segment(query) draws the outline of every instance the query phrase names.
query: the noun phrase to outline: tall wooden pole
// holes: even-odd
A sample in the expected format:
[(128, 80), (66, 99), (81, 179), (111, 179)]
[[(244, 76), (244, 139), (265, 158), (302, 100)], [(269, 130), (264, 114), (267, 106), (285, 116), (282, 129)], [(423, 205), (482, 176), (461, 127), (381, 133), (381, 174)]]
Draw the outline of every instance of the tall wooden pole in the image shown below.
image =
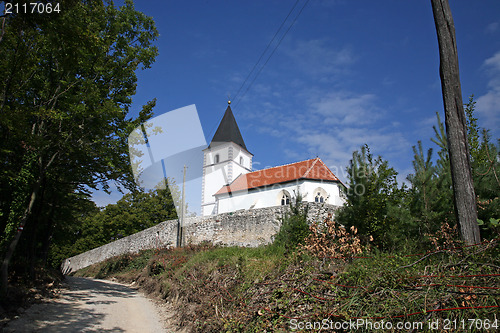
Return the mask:
[(467, 138), (466, 121), (463, 105), (460, 82), (457, 49), (454, 24), (448, 0), (431, 0), (439, 47), (440, 61), (440, 74), (445, 114), (445, 121), (451, 167), (451, 172), (454, 196), (455, 212), (460, 228), (463, 240), (468, 244), (480, 243), (480, 235), (477, 217), (476, 199), (473, 184), (469, 150)]
[(183, 173), (183, 177), (182, 196), (181, 205), (182, 205), (181, 209), (181, 213), (180, 232), (180, 247), (184, 247), (184, 233), (185, 205), (185, 188), (186, 170), (187, 168), (184, 164)]

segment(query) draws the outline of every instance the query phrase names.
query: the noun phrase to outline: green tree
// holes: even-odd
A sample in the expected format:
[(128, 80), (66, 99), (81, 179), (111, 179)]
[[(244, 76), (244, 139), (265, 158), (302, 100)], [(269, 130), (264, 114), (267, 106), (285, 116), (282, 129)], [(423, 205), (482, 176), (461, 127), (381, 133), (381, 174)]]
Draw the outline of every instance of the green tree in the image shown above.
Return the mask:
[(127, 193), (115, 204), (110, 204), (102, 209), (93, 208), (82, 211), (77, 223), (68, 226), (54, 235), (54, 245), (50, 250), (50, 263), (57, 268), (64, 259), (103, 245), (123, 237), (128, 236), (165, 221), (177, 218), (175, 205), (170, 192), (168, 188), (148, 191), (139, 190), (132, 193)]
[(288, 251), (295, 249), (310, 233), (309, 226), (307, 222), (308, 206), (302, 203), (302, 195), (298, 191), (295, 196), (290, 201), (289, 205), (290, 211), (285, 213), (281, 220), (281, 224), (279, 232), (276, 235), (274, 239), (273, 245), (283, 248)]
[[(424, 232), (432, 233), (438, 230), (442, 223), (447, 222), (453, 225), (457, 223), (455, 218), (450, 164), (447, 139), (444, 125), (437, 112), (437, 126), (433, 126), (435, 137), (431, 139), (438, 147), (438, 158), (433, 165), (432, 160), (432, 149), (428, 150), (425, 158), (420, 140), (417, 148), (413, 147), (415, 155), (413, 163), (414, 167), (414, 173), (408, 176), (411, 186), (409, 197), (412, 216), (417, 221), (425, 226)], [(488, 223), (491, 219), (496, 220), (500, 218), (500, 202), (498, 195), (500, 188), (500, 182), (498, 182), (499, 167), (498, 156), (499, 148), (490, 142), (488, 131), (479, 127), (475, 115), (475, 103), (472, 95), (464, 107), (467, 118), (467, 133), (470, 150), (470, 157), (478, 209), (478, 217), (484, 225), (483, 236), (488, 238), (487, 227)]]
[(136, 127), (151, 116), (154, 102), (147, 103), (136, 120), (127, 118), (132, 96), (135, 92), (137, 79), (135, 71), (140, 66), (147, 69), (155, 59), (158, 50), (152, 43), (158, 34), (152, 19), (135, 10), (132, 1), (127, 0), (122, 7), (116, 8), (112, 1), (61, 0), (61, 12), (48, 15), (12, 14), (5, 19), (0, 45), (0, 71), (5, 74), (0, 83), (0, 150), (4, 169), (0, 175), (0, 197), (2, 216), (2, 250), (4, 254), (1, 270), (2, 293), (6, 293), (9, 263), (27, 223), (43, 222), (32, 213), (37, 206), (40, 212), (50, 209), (46, 198), (48, 193), (61, 193), (52, 197), (61, 205), (73, 193), (88, 194), (88, 188), (95, 188), (99, 183), (106, 188), (108, 180), (115, 180), (118, 185), (132, 189), (133, 185), (127, 153), (127, 136)]
[(398, 210), (406, 209), (402, 201), (405, 189), (399, 188), (396, 179), (397, 173), (394, 168), (388, 166), (388, 162), (380, 157), (373, 157), (368, 146), (364, 144), (359, 151), (355, 151), (347, 169), (348, 178), (347, 203), (335, 214), (338, 222), (348, 227), (355, 226), (361, 235), (371, 235), (374, 239), (374, 243), (382, 247), (388, 247), (394, 245), (395, 237), (391, 237), (389, 233), (394, 233), (393, 236), (401, 235), (405, 230), (401, 227), (399, 218), (394, 213)]
[(432, 148), (428, 150), (425, 156), (422, 146), (422, 142), (418, 140), (418, 148), (413, 145), (414, 158), (413, 165), (415, 172), (412, 174), (408, 175), (407, 179), (412, 185), (411, 190), (409, 193), (409, 198), (411, 202), (411, 212), (419, 217), (419, 222), (424, 225), (429, 233), (431, 221), (435, 218), (435, 213), (432, 208), (436, 191), (435, 178), (435, 169), (432, 162)]
[(496, 146), (491, 141), (490, 135), (488, 130), (480, 128), (477, 123), (477, 119), (475, 116), (475, 101), (471, 95), (468, 102), (464, 105), (467, 118), (467, 128), (471, 159), (471, 164), (478, 207), (478, 218), (482, 228), (482, 237), (497, 237), (489, 233), (495, 229), (495, 225), (500, 218), (500, 199), (498, 193), (500, 193), (500, 182), (499, 178), (500, 170), (500, 161), (498, 157), (500, 156), (500, 141), (499, 139)]
[(477, 123), (478, 119), (474, 115), (476, 101), (475, 103), (474, 99), (472, 94), (468, 101), (464, 106), (464, 110), (466, 115), (467, 135), (471, 160), (471, 167), (473, 168), (483, 164), (487, 161), (486, 156), (484, 149), (484, 147), (481, 143), (480, 134), (480, 129)]
[(432, 161), (433, 148), (429, 148), (425, 156), (423, 150), (420, 140), (417, 147), (413, 146), (414, 156), (414, 173), (407, 176), (411, 186), (408, 197), (412, 216), (419, 225), (419, 229), (421, 233), (432, 233), (438, 230), (442, 223), (446, 221), (454, 225), (456, 221), (453, 209), (453, 194), (450, 165), (445, 128), (437, 112), (437, 127), (433, 126), (435, 137), (431, 139), (438, 147), (438, 157), (434, 164)]

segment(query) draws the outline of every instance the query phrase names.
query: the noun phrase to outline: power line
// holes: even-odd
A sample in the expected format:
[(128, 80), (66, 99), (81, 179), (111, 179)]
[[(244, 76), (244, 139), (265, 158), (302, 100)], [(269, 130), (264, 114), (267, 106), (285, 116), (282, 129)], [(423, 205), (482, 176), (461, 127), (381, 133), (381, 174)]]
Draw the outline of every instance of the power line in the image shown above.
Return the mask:
[(265, 54), (281, 30), (287, 20), (296, 7), (300, 0), (297, 0), (292, 7), (272, 38), (269, 42), (264, 50), (245, 79), (243, 83), (242, 83), (234, 97), (234, 101), (235, 100), (246, 83)]
[[(306, 1), (290, 25), (281, 37), (269, 56), (268, 57), (265, 62), (260, 68), (256, 74), (239, 99), (237, 99), (241, 91), (251, 76), (254, 72), (260, 62), (273, 43), (287, 21), (292, 13), (295, 9), (300, 1), (301, 0), (296, 0), (296, 1), (279, 27), (274, 35), (265, 48), (240, 87), (234, 97), (233, 101), (237, 101), (233, 107), (234, 111), (241, 100), (246, 94), (249, 90), (266, 65), (274, 54), (284, 38), (291, 29), (304, 9), (307, 5), (310, 0)], [(209, 133), (209, 140), (216, 128), (223, 116), (221, 116), (219, 120), (211, 130)]]
[[(311, 0), (307, 0), (302, 7), (298, 13), (295, 17), (293, 21), (285, 32), (281, 37), (277, 44), (262, 66), (256, 74), (251, 82), (247, 87), (242, 96), (236, 102), (234, 108), (236, 108), (239, 103), (249, 90), (266, 65), (274, 54), (287, 34), (291, 29), (309, 2)], [(291, 13), (295, 8), (299, 0), (296, 2), (287, 16), (273, 38), (266, 48), (264, 52), (261, 56), (248, 76), (238, 91), (237, 95), (238, 94), (255, 68), (260, 61), (262, 57), (267, 50), (274, 39), (281, 29), (281, 28), (288, 18)]]

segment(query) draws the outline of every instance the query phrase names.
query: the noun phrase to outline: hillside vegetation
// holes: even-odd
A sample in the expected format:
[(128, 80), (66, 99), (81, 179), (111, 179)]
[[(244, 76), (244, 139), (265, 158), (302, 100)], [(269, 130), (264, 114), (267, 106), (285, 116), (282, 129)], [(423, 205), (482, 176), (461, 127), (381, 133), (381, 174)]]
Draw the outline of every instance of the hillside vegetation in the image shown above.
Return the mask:
[[(328, 219), (320, 224), (314, 224), (309, 235), (296, 240), (296, 244), (283, 245), (278, 235), (274, 244), (256, 248), (223, 247), (207, 244), (171, 249), (154, 249), (131, 255), (124, 255), (78, 271), (75, 275), (118, 280), (139, 285), (145, 291), (173, 304), (177, 310), (178, 325), (194, 332), (286, 332), (294, 330), (337, 329), (352, 331), (354, 322), (361, 331), (372, 331), (378, 327), (388, 331), (402, 331), (397, 325), (406, 325), (403, 330), (428, 331), (436, 324), (442, 329), (448, 325), (449, 331), (480, 331), (490, 328), (493, 332), (498, 325), (500, 262), (498, 239), (467, 247), (454, 239), (453, 229), (444, 227), (435, 234), (423, 239), (428, 252), (409, 248), (394, 252), (383, 252), (360, 241), (354, 228), (347, 230)], [(280, 233), (295, 228), (286, 228), (287, 223), (297, 224), (298, 218), (285, 220)]]

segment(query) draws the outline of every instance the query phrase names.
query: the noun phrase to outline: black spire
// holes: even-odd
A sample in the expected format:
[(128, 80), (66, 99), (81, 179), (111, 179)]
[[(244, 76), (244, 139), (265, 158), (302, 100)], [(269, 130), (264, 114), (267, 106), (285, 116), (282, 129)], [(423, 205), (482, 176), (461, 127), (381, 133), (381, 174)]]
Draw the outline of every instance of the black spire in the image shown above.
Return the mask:
[(210, 145), (212, 145), (221, 142), (232, 142), (237, 144), (247, 150), (246, 146), (243, 140), (242, 136), (235, 119), (232, 111), (230, 107), (230, 100), (228, 106), (216, 132), (212, 140)]

